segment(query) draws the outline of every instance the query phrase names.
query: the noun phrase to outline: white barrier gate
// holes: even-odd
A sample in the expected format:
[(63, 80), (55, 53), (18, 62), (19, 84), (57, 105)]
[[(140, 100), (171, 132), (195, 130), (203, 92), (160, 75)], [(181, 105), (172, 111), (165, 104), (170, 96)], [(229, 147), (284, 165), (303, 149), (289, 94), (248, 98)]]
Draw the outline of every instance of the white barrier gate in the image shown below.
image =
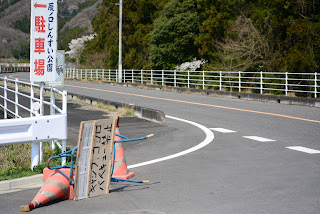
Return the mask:
[[(3, 93), (0, 94), (0, 99), (4, 103), (0, 103), (0, 107), (3, 111), (4, 119), (0, 121), (0, 146), (31, 142), (31, 169), (43, 161), (42, 146), (42, 142), (47, 142), (52, 141), (52, 150), (57, 144), (63, 153), (66, 151), (67, 129), (67, 91), (62, 92), (52, 87), (46, 87), (42, 84), (38, 85), (33, 83), (24, 82), (17, 79), (9, 79), (6, 77), (0, 77), (0, 81), (3, 81), (3, 85), (0, 85), (0, 89)], [(62, 103), (60, 109), (56, 104), (56, 94), (62, 95)], [(28, 107), (21, 104), (21, 97), (26, 98), (30, 101), (30, 105)], [(30, 89), (30, 93), (26, 92), (26, 89), (22, 90), (19, 90), (19, 83), (31, 88)], [(44, 98), (45, 89), (50, 91), (50, 101), (46, 101)], [(30, 117), (21, 118), (21, 109), (30, 113)], [(50, 109), (50, 115), (44, 115), (44, 105), (47, 105)], [(66, 164), (66, 158), (62, 158), (62, 165)], [(35, 93), (35, 88), (39, 88), (39, 94)], [(15, 119), (8, 119), (10, 114)], [(62, 140), (62, 146), (57, 142)], [(55, 114), (57, 110), (59, 114)], [(25, 99), (24, 104), (27, 103)]]

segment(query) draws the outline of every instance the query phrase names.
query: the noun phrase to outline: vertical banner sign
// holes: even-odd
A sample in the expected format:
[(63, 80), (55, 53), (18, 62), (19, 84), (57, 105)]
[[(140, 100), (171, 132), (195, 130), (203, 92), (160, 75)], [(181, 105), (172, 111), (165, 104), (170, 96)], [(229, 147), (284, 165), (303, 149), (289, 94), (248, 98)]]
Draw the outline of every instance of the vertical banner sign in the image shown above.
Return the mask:
[(31, 59), (30, 64), (31, 69), (30, 72), (30, 81), (35, 82), (52, 82), (56, 80), (56, 61), (57, 39), (57, 11), (58, 9), (57, 0), (31, 0), (31, 28), (30, 55)]

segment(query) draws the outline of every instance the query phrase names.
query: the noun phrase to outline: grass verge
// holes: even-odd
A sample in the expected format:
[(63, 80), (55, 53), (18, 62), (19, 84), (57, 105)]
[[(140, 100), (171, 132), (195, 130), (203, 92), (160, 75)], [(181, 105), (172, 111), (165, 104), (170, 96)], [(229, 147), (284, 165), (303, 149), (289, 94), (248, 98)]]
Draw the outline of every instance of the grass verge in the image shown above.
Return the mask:
[[(43, 170), (46, 166), (46, 162), (51, 156), (60, 155), (61, 151), (58, 146), (53, 150), (51, 150), (50, 143), (46, 142), (47, 143), (43, 143), (43, 159), (45, 163), (40, 164), (32, 170), (30, 169), (31, 163), (31, 143), (19, 144), (4, 146), (0, 146), (0, 181), (13, 179), (37, 174), (41, 174)], [(56, 165), (61, 165), (61, 159), (55, 159), (51, 161), (51, 166)]]

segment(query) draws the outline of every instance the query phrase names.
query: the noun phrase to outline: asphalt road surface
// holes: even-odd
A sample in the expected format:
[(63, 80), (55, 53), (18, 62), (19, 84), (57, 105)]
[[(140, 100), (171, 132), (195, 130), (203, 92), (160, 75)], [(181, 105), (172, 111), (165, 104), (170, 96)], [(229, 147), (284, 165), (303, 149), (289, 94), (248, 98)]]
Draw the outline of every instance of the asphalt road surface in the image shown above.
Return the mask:
[[(121, 213), (132, 211), (138, 212), (169, 213), (315, 213), (320, 213), (320, 172), (319, 168), (320, 156), (320, 109), (309, 107), (218, 98), (189, 94), (167, 93), (167, 92), (65, 81), (65, 89), (71, 92), (118, 102), (128, 103), (164, 111), (167, 116), (167, 123), (159, 124), (148, 122), (133, 122), (123, 129), (122, 134), (131, 129), (127, 134), (156, 133), (155, 137), (151, 141), (126, 144), (126, 155), (129, 168), (136, 173), (136, 179), (148, 179), (152, 182), (147, 185), (124, 183), (113, 183), (109, 195), (78, 201), (64, 201), (34, 210), (33, 213), (108, 213), (112, 212)], [(0, 205), (6, 213), (18, 213), (16, 208), (32, 199), (39, 189), (35, 189), (14, 193), (0, 195)], [(19, 73), (11, 75), (15, 78), (28, 79), (28, 74)], [(8, 203), (14, 204), (11, 206), (4, 205)], [(68, 108), (69, 114), (73, 110)]]

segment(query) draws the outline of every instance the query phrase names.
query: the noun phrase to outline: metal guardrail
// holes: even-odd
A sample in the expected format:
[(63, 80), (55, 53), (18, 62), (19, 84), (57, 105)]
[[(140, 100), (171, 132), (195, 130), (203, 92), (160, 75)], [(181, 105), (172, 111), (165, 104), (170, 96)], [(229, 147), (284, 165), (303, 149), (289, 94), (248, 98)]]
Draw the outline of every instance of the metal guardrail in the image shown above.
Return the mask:
[[(62, 92), (52, 87), (46, 87), (42, 84), (39, 85), (37, 84), (21, 81), (17, 79), (10, 79), (6, 77), (0, 77), (0, 91), (3, 91), (0, 95), (0, 99), (1, 101), (0, 106), (3, 112), (3, 119), (8, 119), (11, 117), (18, 118), (27, 117), (27, 115), (31, 117), (38, 117), (51, 115), (52, 116), (58, 113), (63, 115), (67, 114), (67, 90), (62, 91)], [(51, 147), (53, 150), (57, 144), (62, 151), (62, 152), (66, 152), (66, 140), (62, 140), (61, 144), (55, 140), (51, 142)], [(62, 96), (62, 102), (59, 107), (56, 102), (56, 96)], [(42, 143), (40, 143), (40, 148), (39, 161), (42, 162), (43, 161), (42, 148)], [(45, 97), (45, 91), (49, 92), (48, 93), (49, 97)], [(37, 143), (32, 143), (32, 147), (38, 146)], [(66, 162), (65, 157), (62, 161), (62, 166)], [(39, 104), (37, 109), (35, 109), (35, 104)], [(26, 102), (30, 104), (27, 107), (25, 104)], [(21, 86), (27, 87), (22, 90)], [(45, 111), (45, 108), (49, 110), (50, 111)], [(21, 102), (23, 98), (25, 102)], [(51, 137), (47, 138), (50, 140)]]
[(30, 64), (28, 63), (0, 63), (0, 73), (4, 73), (19, 72), (29, 72), (30, 70)]
[[(320, 91), (320, 76), (316, 73), (310, 73), (266, 72), (243, 72), (239, 71), (235, 72), (223, 71), (189, 71), (167, 70), (143, 70), (123, 69), (123, 82), (128, 82), (144, 84), (155, 84), (165, 86), (183, 87), (205, 89), (226, 90), (242, 92), (250, 91), (250, 92), (263, 94), (268, 93), (276, 93), (287, 96), (291, 93), (295, 93), (298, 96), (307, 96), (317, 98)], [(118, 73), (118, 69), (77, 69), (67, 68), (65, 74), (66, 78), (85, 80), (100, 80), (117, 81)]]

